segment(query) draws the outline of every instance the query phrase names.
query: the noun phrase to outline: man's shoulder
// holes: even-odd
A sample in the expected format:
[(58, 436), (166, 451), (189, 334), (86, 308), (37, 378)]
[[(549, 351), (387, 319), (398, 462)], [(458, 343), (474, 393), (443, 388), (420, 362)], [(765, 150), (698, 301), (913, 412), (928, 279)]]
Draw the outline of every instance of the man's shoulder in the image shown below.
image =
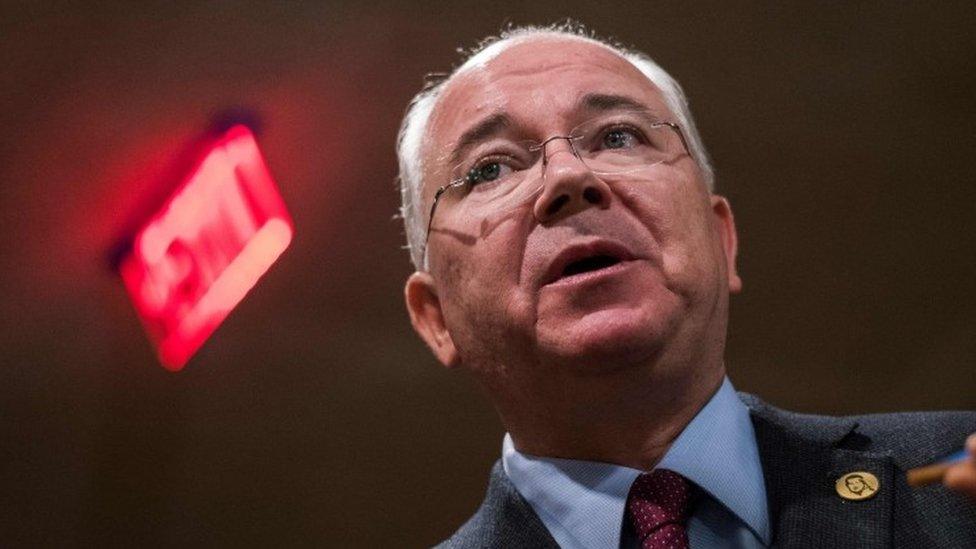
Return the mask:
[(864, 433), (873, 443), (865, 449), (879, 451), (890, 451), (900, 464), (906, 467), (913, 467), (925, 464), (946, 454), (961, 449), (967, 436), (976, 432), (976, 412), (958, 411), (939, 411), (935, 412), (905, 412), (854, 416), (858, 423), (858, 432)]
[[(915, 488), (908, 485), (905, 476), (907, 469), (930, 463), (958, 450), (964, 443), (966, 436), (976, 431), (976, 412), (912, 412), (843, 416), (816, 415), (785, 411), (770, 405), (753, 396), (740, 394), (740, 398), (749, 407), (765, 479), (768, 505), (776, 544), (783, 547), (807, 547), (810, 539), (819, 539), (818, 546), (888, 547), (892, 545), (928, 547), (976, 547), (976, 507), (966, 498), (939, 485)], [(850, 472), (869, 472), (881, 481), (876, 496), (852, 506), (836, 489), (838, 479)]]
[(913, 467), (924, 464), (961, 448), (966, 437), (976, 431), (976, 411), (929, 411), (899, 412), (842, 416), (822, 415), (793, 412), (777, 408), (748, 393), (739, 393), (741, 400), (747, 405), (755, 421), (762, 422), (777, 428), (787, 429), (800, 436), (815, 438), (833, 439), (843, 442), (843, 446), (856, 448), (863, 451), (889, 453), (902, 467)]
[(455, 549), (539, 547), (558, 547), (545, 526), (508, 478), (499, 459), (493, 466), (490, 474), (488, 486), (484, 500), (474, 515), (449, 538), (436, 547)]

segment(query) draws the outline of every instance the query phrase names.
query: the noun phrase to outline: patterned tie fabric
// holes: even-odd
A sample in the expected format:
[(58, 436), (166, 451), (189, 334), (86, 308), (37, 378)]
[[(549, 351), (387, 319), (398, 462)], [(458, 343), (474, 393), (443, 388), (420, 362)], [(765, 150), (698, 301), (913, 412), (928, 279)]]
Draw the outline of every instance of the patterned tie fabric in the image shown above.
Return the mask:
[(633, 525), (642, 549), (685, 549), (689, 547), (685, 524), (687, 520), (691, 495), (690, 485), (683, 476), (671, 471), (661, 469), (639, 475), (630, 489), (627, 501), (627, 516)]

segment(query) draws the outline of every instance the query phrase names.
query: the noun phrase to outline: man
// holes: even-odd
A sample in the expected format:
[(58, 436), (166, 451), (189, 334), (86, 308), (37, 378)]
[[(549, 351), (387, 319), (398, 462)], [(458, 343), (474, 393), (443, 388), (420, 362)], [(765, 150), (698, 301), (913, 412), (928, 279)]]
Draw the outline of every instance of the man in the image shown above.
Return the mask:
[[(976, 414), (954, 413), (833, 418), (790, 414), (733, 391), (723, 365), (729, 295), (740, 291), (735, 223), (728, 200), (712, 193), (713, 173), (681, 89), (670, 76), (646, 57), (601, 43), (567, 28), (513, 30), (486, 44), (444, 81), (417, 95), (405, 118), (398, 145), (405, 223), (416, 272), (406, 282), (405, 299), (414, 327), (444, 366), (467, 370), (486, 389), (508, 431), (482, 507), (445, 545), (451, 547), (646, 547), (889, 546), (976, 546), (976, 513), (970, 501), (943, 488), (908, 488), (903, 471), (954, 451), (976, 427)], [(947, 478), (958, 490), (976, 494), (976, 467), (972, 460), (957, 466)], [(876, 478), (874, 495), (863, 500), (840, 488), (849, 473)]]

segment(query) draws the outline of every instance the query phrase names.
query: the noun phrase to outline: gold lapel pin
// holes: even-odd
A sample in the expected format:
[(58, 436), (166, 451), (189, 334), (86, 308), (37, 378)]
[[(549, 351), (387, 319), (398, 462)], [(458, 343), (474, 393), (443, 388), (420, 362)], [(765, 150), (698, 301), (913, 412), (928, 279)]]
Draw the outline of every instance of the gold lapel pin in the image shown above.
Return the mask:
[(836, 491), (839, 496), (844, 499), (854, 501), (859, 501), (868, 499), (876, 495), (880, 488), (880, 483), (878, 479), (874, 474), (864, 471), (855, 471), (843, 475), (836, 480), (835, 487)]

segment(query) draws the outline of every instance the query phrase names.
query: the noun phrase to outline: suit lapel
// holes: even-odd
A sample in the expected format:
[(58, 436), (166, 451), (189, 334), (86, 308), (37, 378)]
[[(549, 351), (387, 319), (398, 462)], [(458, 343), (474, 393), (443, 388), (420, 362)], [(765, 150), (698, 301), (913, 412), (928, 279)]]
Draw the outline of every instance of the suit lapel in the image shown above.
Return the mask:
[(484, 524), (484, 533), (490, 534), (486, 537), (491, 540), (490, 547), (520, 548), (525, 547), (558, 549), (558, 545), (545, 526), (526, 500), (518, 492), (505, 473), (500, 460), (495, 463), (492, 470), (486, 497), (479, 512), (488, 524)]
[[(891, 547), (891, 521), (894, 492), (894, 466), (889, 455), (857, 451), (856, 422), (850, 419), (810, 416), (785, 412), (769, 406), (752, 396), (743, 396), (750, 409), (764, 472), (774, 547)], [(874, 497), (860, 501), (849, 501), (840, 497), (835, 487), (836, 480), (843, 475), (855, 471), (871, 472), (880, 482), (880, 487)]]

